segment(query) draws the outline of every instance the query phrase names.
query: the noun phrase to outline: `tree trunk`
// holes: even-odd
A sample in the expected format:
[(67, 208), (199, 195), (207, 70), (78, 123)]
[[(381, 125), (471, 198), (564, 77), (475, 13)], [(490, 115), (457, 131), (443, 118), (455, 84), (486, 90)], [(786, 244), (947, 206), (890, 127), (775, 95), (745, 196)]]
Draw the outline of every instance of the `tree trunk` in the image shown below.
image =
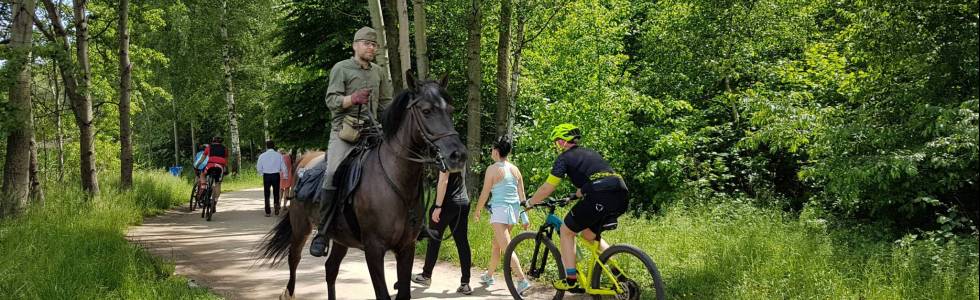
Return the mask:
[(481, 164), (481, 119), (482, 115), (481, 104), (482, 62), (480, 57), (482, 20), (481, 0), (470, 0), (470, 20), (466, 45), (467, 69), (467, 146), (470, 159), (468, 169), (468, 189), (470, 195), (477, 195), (481, 181), (478, 172), (472, 172), (472, 164)]
[(173, 135), (174, 157), (174, 166), (179, 165), (179, 149), (178, 126), (178, 118), (176, 106), (176, 99), (172, 100), (173, 118)]
[(194, 119), (195, 118), (191, 117), (190, 124), (191, 145), (192, 150), (191, 153), (195, 155), (197, 154), (198, 148), (197, 140), (195, 134), (195, 124)]
[(39, 165), (37, 153), (37, 144), (32, 137), (30, 145), (30, 160), (29, 167), (30, 197), (32, 206), (43, 206), (45, 199), (39, 176), (38, 165)]
[(427, 28), (426, 23), (425, 0), (413, 0), (413, 9), (415, 28), (415, 36), (416, 56), (417, 72), (419, 79), (428, 79), (429, 64), (427, 54), (427, 39), (426, 34)]
[[(400, 56), (401, 70), (402, 75), (407, 70), (411, 69), (411, 50), (409, 29), (410, 25), (408, 14), (408, 9), (406, 0), (397, 0), (398, 25), (399, 41), (398, 48)], [(407, 80), (403, 80), (404, 88), (407, 88)]]
[(509, 86), (508, 82), (509, 58), (509, 47), (511, 36), (510, 32), (511, 6), (511, 0), (501, 0), (500, 14), (499, 35), (497, 50), (497, 74), (496, 78), (497, 96), (496, 124), (498, 136), (510, 135), (512, 128), (508, 128), (509, 118)]
[[(64, 137), (62, 119), (62, 101), (63, 96), (60, 92), (59, 86), (57, 82), (57, 74), (52, 74), (52, 88), (55, 93), (55, 120), (56, 132), (58, 172), (58, 177), (57, 182), (63, 182), (64, 176)], [(57, 73), (56, 66), (52, 66), (52, 72)]]
[(388, 50), (384, 18), (383, 20), (380, 0), (368, 0), (369, 10), (371, 16), (372, 26), (377, 31), (378, 47), (375, 58), (375, 62), (387, 72), (388, 72), (389, 78), (393, 78), (391, 72), (388, 56)]
[(525, 27), (528, 12), (524, 12), (518, 11), (517, 16), (517, 24), (515, 41), (515, 48), (512, 55), (511, 76), (510, 81), (511, 85), (508, 97), (507, 115), (506, 126), (508, 135), (511, 135), (513, 130), (516, 116), (517, 98), (519, 94), (520, 63), (525, 43)]
[(0, 197), (0, 218), (11, 217), (21, 213), (26, 205), (29, 195), (29, 163), (31, 148), (30, 144), (33, 137), (33, 126), (31, 90), (31, 53), (33, 37), (33, 22), (34, 0), (22, 0), (13, 2), (13, 19), (11, 39), (9, 47), (13, 53), (13, 59), (6, 61), (7, 66), (13, 70), (20, 70), (10, 74), (16, 74), (14, 84), (8, 91), (9, 105), (11, 109), (10, 116), (14, 125), (7, 136), (6, 157), (3, 174), (2, 193)]
[(119, 50), (119, 61), (120, 83), (119, 94), (120, 150), (120, 188), (125, 189), (130, 188), (132, 184), (133, 162), (131, 138), (130, 103), (131, 67), (129, 55), (128, 10), (128, 0), (120, 0), (118, 11), (119, 18), (118, 22)]
[[(397, 23), (398, 17), (396, 8), (398, 0), (386, 0), (382, 9), (382, 18), (384, 23), (387, 45), (388, 49), (393, 49), (396, 51), (400, 48), (398, 28), (399, 24)], [(389, 57), (392, 84), (394, 95), (398, 95), (403, 89), (405, 85), (403, 78), (404, 72), (401, 60), (400, 55), (391, 55), (389, 50)], [(380, 31), (379, 36), (380, 39)]]
[(99, 190), (96, 165), (94, 116), (89, 88), (90, 84), (90, 64), (88, 56), (88, 25), (86, 12), (87, 0), (74, 0), (73, 5), (75, 28), (76, 55), (80, 69), (80, 78), (73, 100), (76, 120), (80, 133), (79, 139), (81, 156), (80, 161), (82, 187), (91, 195), (97, 195)]
[(231, 150), (233, 157), (232, 172), (237, 174), (241, 167), (241, 152), (238, 123), (236, 112), (236, 107), (234, 97), (234, 87), (232, 77), (232, 69), (230, 53), (230, 46), (227, 31), (227, 0), (224, 0), (222, 4), (221, 35), (224, 43), (223, 49), (225, 86), (225, 92), (227, 104), (229, 120), (229, 126), (231, 145)]
[[(94, 138), (92, 106), (88, 91), (88, 73), (89, 69), (87, 51), (87, 21), (84, 13), (86, 0), (73, 1), (76, 26), (75, 36), (78, 60), (78, 65), (72, 63), (71, 48), (67, 31), (64, 26), (57, 7), (52, 0), (42, 0), (50, 22), (53, 33), (44, 32), (46, 36), (58, 47), (55, 60), (62, 77), (66, 96), (70, 100), (76, 123), (79, 129), (81, 183), (83, 188), (90, 196), (98, 193), (98, 184), (94, 158)], [(81, 68), (81, 74), (76, 74), (77, 68)], [(82, 75), (82, 81), (77, 77)]]

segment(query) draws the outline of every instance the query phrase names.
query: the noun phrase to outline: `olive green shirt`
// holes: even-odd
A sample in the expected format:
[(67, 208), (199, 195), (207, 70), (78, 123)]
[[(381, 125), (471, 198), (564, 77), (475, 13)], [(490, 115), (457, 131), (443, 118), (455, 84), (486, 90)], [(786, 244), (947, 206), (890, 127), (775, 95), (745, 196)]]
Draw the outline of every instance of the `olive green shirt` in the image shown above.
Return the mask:
[[(343, 118), (348, 115), (354, 115), (363, 120), (373, 119), (379, 123), (379, 112), (383, 111), (392, 101), (392, 87), (388, 73), (377, 64), (371, 63), (368, 69), (363, 68), (352, 56), (351, 58), (337, 63), (331, 69), (328, 86), (325, 98), (326, 105), (331, 112), (331, 130), (336, 131), (340, 129)], [(367, 104), (361, 105), (353, 105), (348, 108), (343, 108), (343, 98), (363, 88), (368, 88), (372, 90)]]

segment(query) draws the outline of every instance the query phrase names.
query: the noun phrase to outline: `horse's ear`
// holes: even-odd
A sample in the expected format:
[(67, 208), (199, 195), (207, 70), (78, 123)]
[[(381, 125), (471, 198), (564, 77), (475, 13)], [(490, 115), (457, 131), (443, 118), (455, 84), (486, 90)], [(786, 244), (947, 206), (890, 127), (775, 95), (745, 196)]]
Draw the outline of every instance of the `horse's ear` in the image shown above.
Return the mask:
[(412, 69), (406, 69), (405, 72), (405, 77), (407, 81), (407, 85), (409, 89), (413, 91), (417, 90), (417, 80), (414, 75), (412, 71)]
[(440, 77), (439, 84), (440, 86), (445, 89), (448, 85), (448, 74), (444, 74)]

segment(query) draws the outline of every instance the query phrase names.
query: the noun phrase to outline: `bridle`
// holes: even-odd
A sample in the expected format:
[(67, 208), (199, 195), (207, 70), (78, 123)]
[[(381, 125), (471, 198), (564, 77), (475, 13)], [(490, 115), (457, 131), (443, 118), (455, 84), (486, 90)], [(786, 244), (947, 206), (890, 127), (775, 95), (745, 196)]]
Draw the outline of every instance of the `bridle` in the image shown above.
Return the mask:
[[(425, 153), (420, 153), (410, 148), (404, 149), (409, 152), (409, 156), (399, 156), (397, 151), (392, 151), (396, 157), (421, 164), (431, 163), (435, 163), (439, 170), (444, 172), (449, 170), (448, 164), (444, 155), (434, 143), (441, 139), (452, 136), (458, 136), (458, 132), (453, 129), (450, 129), (443, 132), (434, 133), (422, 122), (423, 114), (417, 105), (421, 99), (414, 97), (407, 105), (409, 113), (408, 117), (414, 120), (414, 126), (418, 128), (426, 145)], [(387, 143), (390, 149), (392, 143)]]

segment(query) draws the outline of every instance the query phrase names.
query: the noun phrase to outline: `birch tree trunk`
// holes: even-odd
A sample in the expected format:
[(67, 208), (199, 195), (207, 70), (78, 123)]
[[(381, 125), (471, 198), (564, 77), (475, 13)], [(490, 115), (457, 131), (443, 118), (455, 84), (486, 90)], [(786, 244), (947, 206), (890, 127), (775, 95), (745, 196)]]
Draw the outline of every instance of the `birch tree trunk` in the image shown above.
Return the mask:
[(419, 79), (428, 79), (429, 63), (427, 55), (427, 38), (426, 34), (427, 28), (426, 23), (425, 0), (413, 0), (413, 11), (415, 27), (415, 36), (416, 58), (417, 72)]
[(388, 57), (388, 50), (385, 26), (384, 18), (382, 17), (382, 13), (380, 0), (368, 0), (369, 10), (372, 22), (372, 27), (377, 31), (378, 47), (375, 58), (375, 62), (387, 72), (388, 72), (389, 77), (393, 79)]
[[(410, 24), (408, 14), (408, 9), (406, 0), (397, 0), (398, 25), (399, 41), (398, 48), (401, 68), (400, 72), (404, 75), (405, 71), (411, 69), (411, 62), (410, 37), (409, 30)], [(407, 80), (403, 80), (403, 87), (408, 89)]]
[(30, 177), (29, 181), (30, 187), (30, 198), (32, 206), (43, 206), (45, 198), (39, 175), (38, 169), (39, 165), (37, 153), (37, 144), (34, 138), (32, 138), (30, 144), (30, 154), (29, 171)]
[(33, 37), (33, 14), (35, 5), (33, 0), (22, 0), (13, 2), (13, 15), (12, 34), (9, 47), (13, 53), (12, 59), (6, 62), (7, 66), (17, 71), (11, 73), (16, 75), (12, 86), (8, 92), (9, 104), (11, 108), (11, 117), (15, 126), (10, 131), (7, 137), (6, 156), (3, 173), (2, 194), (0, 198), (0, 218), (11, 217), (21, 213), (26, 205), (29, 195), (29, 176), (31, 144), (33, 137), (33, 126), (31, 90), (31, 73), (30, 62)]
[(481, 0), (470, 0), (470, 20), (468, 26), (468, 34), (466, 43), (467, 71), (467, 143), (468, 153), (471, 158), (467, 167), (468, 173), (467, 183), (470, 195), (476, 195), (481, 182), (479, 174), (472, 171), (472, 164), (481, 164), (481, 119), (482, 115), (481, 102), (482, 64), (480, 53), (481, 45), (482, 13)]
[(509, 60), (509, 48), (511, 36), (510, 29), (510, 21), (512, 13), (511, 4), (511, 0), (500, 0), (499, 31), (499, 36), (497, 50), (497, 72), (496, 76), (497, 98), (496, 123), (497, 131), (498, 136), (510, 135), (512, 128), (508, 127), (509, 119), (509, 86), (508, 82)]
[(133, 160), (131, 137), (130, 104), (131, 68), (129, 57), (128, 7), (129, 0), (120, 0), (118, 11), (119, 20), (117, 33), (119, 37), (119, 62), (120, 82), (119, 95), (120, 151), (120, 188), (125, 189), (130, 188), (132, 184)]
[[(515, 47), (512, 55), (511, 74), (510, 82), (511, 84), (508, 97), (507, 115), (506, 126), (508, 134), (512, 134), (516, 116), (517, 99), (519, 94), (520, 64), (525, 43), (525, 28), (528, 12), (519, 10), (517, 13), (517, 23), (515, 35)], [(527, 9), (527, 5), (525, 5), (523, 9)]]
[[(385, 0), (382, 10), (381, 16), (383, 20), (385, 29), (385, 35), (388, 49), (392, 49), (397, 52), (400, 48), (398, 26), (398, 14), (396, 9), (398, 0)], [(405, 85), (403, 78), (404, 72), (399, 54), (392, 55), (390, 50), (388, 54), (390, 73), (392, 81), (393, 95), (398, 95), (403, 89)], [(380, 33), (378, 31), (380, 40)]]
[[(78, 85), (74, 90), (72, 99), (74, 103), (73, 108), (80, 135), (79, 139), (81, 156), (80, 161), (82, 187), (91, 195), (97, 195), (99, 191), (96, 164), (94, 126), (94, 118), (91, 98), (89, 90), (90, 82), (90, 64), (88, 56), (88, 25), (86, 12), (87, 0), (74, 0), (73, 5), (75, 28), (76, 55), (81, 78), (77, 81)], [(70, 89), (70, 84), (66, 84), (66, 90)], [(66, 39), (65, 48), (69, 44)], [(48, 3), (52, 0), (44, 0)], [(69, 79), (64, 81), (68, 83)]]
[(230, 44), (227, 32), (227, 0), (222, 2), (221, 36), (224, 44), (223, 49), (225, 88), (225, 92), (228, 111), (231, 146), (231, 150), (234, 161), (232, 165), (232, 172), (237, 174), (241, 167), (241, 149), (240, 144), (238, 123), (234, 95), (234, 87), (232, 77), (232, 69), (230, 53)]

